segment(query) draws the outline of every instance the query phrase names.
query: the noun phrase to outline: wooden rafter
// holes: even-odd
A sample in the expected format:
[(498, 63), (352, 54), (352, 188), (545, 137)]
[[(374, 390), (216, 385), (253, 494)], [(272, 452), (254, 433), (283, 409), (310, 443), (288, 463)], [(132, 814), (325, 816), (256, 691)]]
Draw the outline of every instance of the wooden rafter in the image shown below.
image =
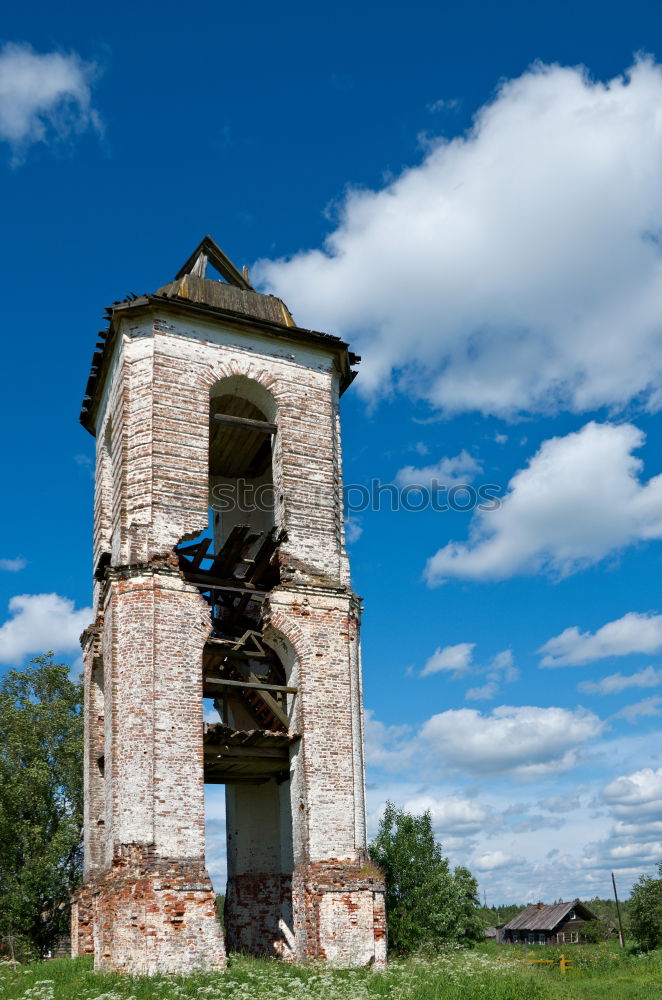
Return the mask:
[[(201, 277), (205, 277), (206, 261), (210, 263), (228, 283), (245, 290), (253, 290), (245, 274), (239, 271), (227, 256), (210, 236), (205, 236), (177, 273), (175, 281), (187, 274), (196, 274)], [(202, 260), (203, 256), (206, 260)]]
[(248, 690), (265, 691), (288, 694), (296, 694), (298, 689), (295, 687), (266, 683), (259, 680), (256, 675), (252, 674), (251, 677), (256, 677), (256, 680), (239, 681), (227, 678), (206, 677), (205, 684), (222, 688), (239, 688), (243, 690)]
[(210, 783), (261, 783), (274, 779), (278, 782), (289, 778), (291, 748), (299, 741), (299, 736), (265, 730), (236, 731), (222, 724), (205, 725), (204, 742), (204, 781)]

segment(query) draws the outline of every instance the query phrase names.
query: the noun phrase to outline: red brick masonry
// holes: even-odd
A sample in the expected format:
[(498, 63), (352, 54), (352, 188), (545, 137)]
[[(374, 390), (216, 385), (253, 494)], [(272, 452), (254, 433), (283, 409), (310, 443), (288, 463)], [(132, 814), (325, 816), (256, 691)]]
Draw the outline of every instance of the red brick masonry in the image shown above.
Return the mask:
[(150, 845), (128, 845), (107, 872), (87, 884), (76, 905), (79, 953), (90, 951), (90, 909), (95, 917), (95, 939), (93, 945), (96, 969), (139, 974), (152, 974), (167, 968), (172, 972), (186, 973), (202, 966), (206, 968), (224, 968), (225, 952), (215, 909), (215, 894), (204, 866), (191, 861), (158, 857)]

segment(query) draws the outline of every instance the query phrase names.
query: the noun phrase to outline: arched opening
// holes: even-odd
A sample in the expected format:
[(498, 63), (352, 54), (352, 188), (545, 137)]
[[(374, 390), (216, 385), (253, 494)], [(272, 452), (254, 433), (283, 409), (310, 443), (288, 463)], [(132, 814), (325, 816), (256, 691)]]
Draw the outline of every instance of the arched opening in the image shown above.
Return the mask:
[(225, 924), (228, 949), (288, 958), (295, 954), (292, 899), (293, 845), (292, 795), (299, 741), (292, 723), (296, 706), (296, 663), (265, 637), (264, 632), (255, 631), (239, 648), (229, 650), (210, 641), (206, 646), (203, 675), (203, 693), (213, 701), (219, 720), (205, 725), (204, 762), (208, 802), (214, 795), (213, 786), (225, 786), (226, 861)]
[[(229, 947), (258, 954), (289, 955), (293, 946), (291, 890), (292, 858), (291, 762), (299, 739), (290, 722), (296, 703), (296, 686), (289, 680), (294, 671), (292, 659), (265, 637), (263, 607), (270, 591), (279, 581), (278, 548), (282, 539), (274, 509), (274, 443), (277, 439), (277, 408), (268, 391), (254, 381), (237, 375), (218, 381), (211, 389), (209, 407), (209, 529), (203, 536), (178, 548), (182, 572), (210, 604), (212, 629), (204, 648), (202, 670), (205, 705), (204, 780), (207, 787), (224, 786), (227, 854), (226, 931)], [(217, 815), (220, 803), (214, 788), (213, 796)], [(219, 890), (218, 869), (211, 865)]]
[(258, 383), (241, 376), (232, 376), (215, 383), (210, 393), (209, 469), (210, 505), (215, 548), (220, 550), (236, 525), (249, 525), (252, 534), (263, 536), (275, 527), (275, 514), (272, 452), (276, 428), (276, 405), (270, 394)]

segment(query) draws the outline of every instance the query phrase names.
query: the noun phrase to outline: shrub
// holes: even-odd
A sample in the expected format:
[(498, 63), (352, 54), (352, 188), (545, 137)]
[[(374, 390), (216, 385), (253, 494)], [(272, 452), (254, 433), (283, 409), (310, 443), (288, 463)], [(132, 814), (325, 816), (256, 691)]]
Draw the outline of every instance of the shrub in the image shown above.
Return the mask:
[(608, 940), (611, 936), (611, 931), (610, 926), (606, 921), (599, 919), (587, 921), (582, 925), (580, 931), (580, 937), (582, 942), (591, 943), (597, 943), (601, 941)]
[(397, 808), (388, 802), (376, 838), (370, 846), (370, 857), (385, 876), (389, 947), (402, 955), (423, 948), (437, 950), (448, 944), (470, 945), (484, 938), (478, 905), (476, 881), (466, 868), (451, 869), (447, 858), (443, 856), (441, 846), (435, 840), (429, 811), (418, 817)]
[(645, 950), (652, 950), (662, 945), (662, 861), (658, 866), (660, 878), (655, 878), (642, 875), (633, 888), (630, 900), (630, 926), (632, 934), (639, 946)]

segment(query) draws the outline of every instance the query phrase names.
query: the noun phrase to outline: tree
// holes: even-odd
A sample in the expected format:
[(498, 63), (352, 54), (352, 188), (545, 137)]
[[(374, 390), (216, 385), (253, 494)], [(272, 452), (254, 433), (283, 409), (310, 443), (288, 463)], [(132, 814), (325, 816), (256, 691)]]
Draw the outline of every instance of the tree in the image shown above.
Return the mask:
[(519, 914), (525, 906), (525, 903), (514, 903), (510, 904), (492, 905), (488, 907), (480, 907), (479, 912), (481, 923), (484, 928), (499, 926), (507, 922)]
[(369, 849), (371, 859), (381, 870), (385, 878), (389, 947), (403, 955), (424, 947), (437, 949), (449, 943), (467, 945), (484, 938), (478, 909), (477, 882), (466, 868), (451, 869), (447, 858), (443, 856), (441, 845), (436, 842), (429, 812), (416, 817), (388, 802), (377, 835)]
[(582, 943), (596, 943), (608, 940), (612, 935), (612, 927), (609, 921), (601, 918), (588, 920), (583, 923), (579, 932)]
[(33, 659), (27, 668), (9, 671), (0, 682), (0, 899), (0, 938), (21, 943), (43, 954), (67, 927), (69, 898), (80, 879), (82, 859), (82, 770), (83, 724), (81, 710), (82, 684), (70, 681), (68, 667), (54, 662), (52, 653)]
[[(593, 897), (586, 902), (587, 907), (604, 923), (613, 930), (617, 929), (618, 925), (618, 912), (614, 898), (609, 898)], [(620, 900), (619, 905), (622, 922), (626, 933), (629, 931), (629, 900)]]
[(662, 861), (658, 864), (659, 878), (642, 875), (633, 888), (629, 902), (630, 930), (636, 942), (645, 950), (652, 950), (662, 945)]

